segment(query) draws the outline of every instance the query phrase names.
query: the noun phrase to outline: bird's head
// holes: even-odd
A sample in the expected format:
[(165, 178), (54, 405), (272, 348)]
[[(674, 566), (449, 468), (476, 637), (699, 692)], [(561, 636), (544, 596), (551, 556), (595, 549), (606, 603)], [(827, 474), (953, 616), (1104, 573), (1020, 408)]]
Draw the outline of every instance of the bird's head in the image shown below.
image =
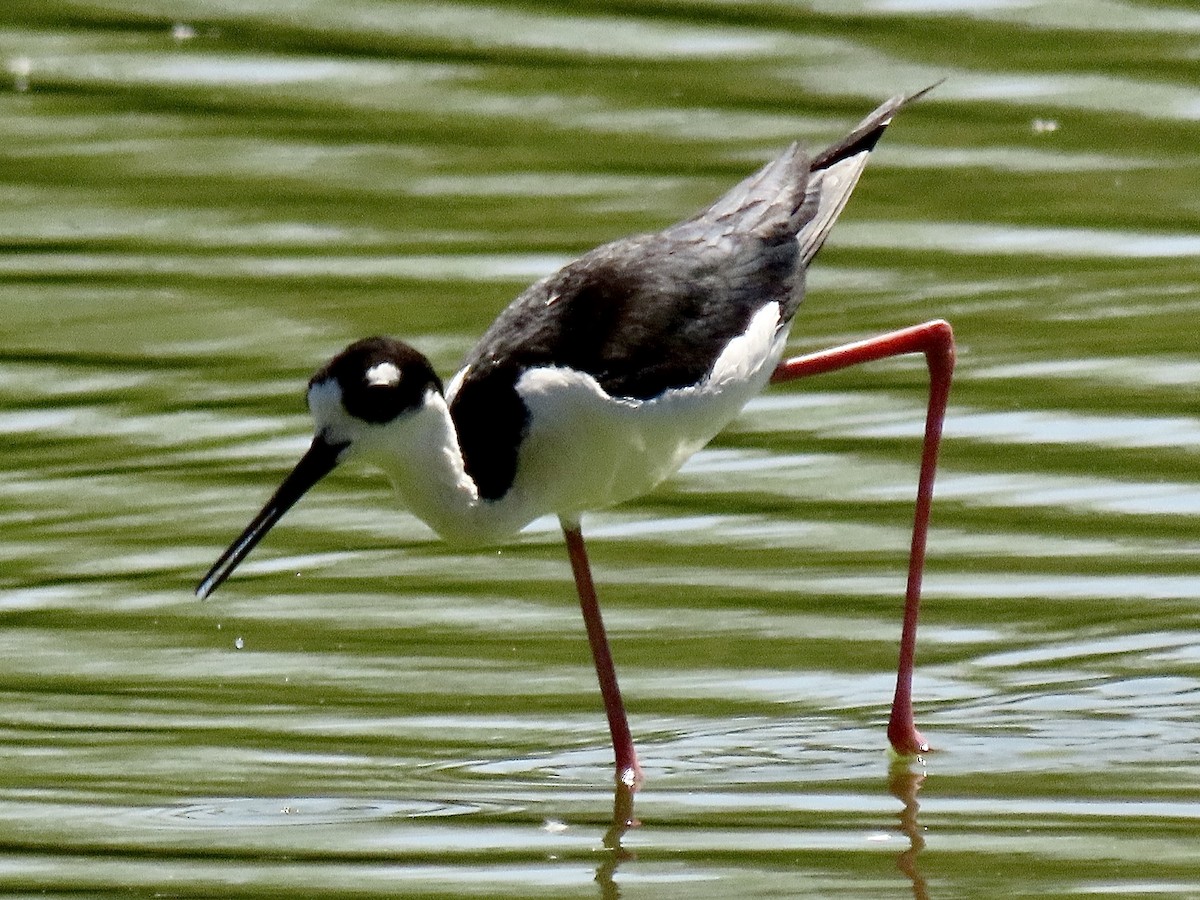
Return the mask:
[(354, 342), (324, 365), (310, 380), (307, 392), (308, 405), (314, 421), (314, 436), (309, 448), (251, 523), (220, 557), (199, 584), (195, 593), (204, 599), (216, 589), (298, 499), (339, 464), (352, 457), (368, 457), (405, 452), (406, 423), (428, 404), (431, 393), (440, 396), (443, 386), (424, 355), (405, 343), (384, 337), (374, 337)]

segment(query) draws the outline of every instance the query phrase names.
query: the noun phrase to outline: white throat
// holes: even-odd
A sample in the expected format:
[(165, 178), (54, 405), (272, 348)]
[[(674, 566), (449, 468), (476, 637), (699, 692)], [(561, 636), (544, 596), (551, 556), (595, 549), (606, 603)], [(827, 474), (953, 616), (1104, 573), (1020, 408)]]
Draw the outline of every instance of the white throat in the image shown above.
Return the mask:
[(309, 405), (318, 431), (332, 442), (350, 442), (344, 458), (361, 460), (382, 470), (389, 478), (407, 507), (442, 537), (455, 543), (484, 544), (500, 541), (519, 531), (532, 517), (512, 503), (482, 500), (475, 482), (466, 471), (457, 433), (445, 398), (436, 389), (427, 391), (420, 406), (386, 423), (372, 424), (346, 414), (336, 380), (314, 384), (309, 393)]

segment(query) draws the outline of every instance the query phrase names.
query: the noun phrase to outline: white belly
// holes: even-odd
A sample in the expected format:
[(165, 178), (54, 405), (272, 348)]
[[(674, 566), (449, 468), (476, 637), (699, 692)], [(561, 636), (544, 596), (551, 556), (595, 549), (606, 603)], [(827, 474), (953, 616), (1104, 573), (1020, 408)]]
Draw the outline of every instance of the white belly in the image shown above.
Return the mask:
[(516, 481), (506, 496), (495, 503), (521, 509), (526, 522), (550, 512), (574, 519), (584, 511), (606, 507), (643, 494), (674, 473), (690, 456), (714, 438), (767, 383), (781, 356), (786, 334), (777, 332), (780, 308), (771, 302), (755, 315), (745, 333), (729, 343), (707, 377), (696, 385), (670, 391), (652, 400), (615, 399), (606, 394), (592, 376), (567, 369), (539, 368), (526, 371), (516, 386), (530, 413), (530, 427), (520, 451)]

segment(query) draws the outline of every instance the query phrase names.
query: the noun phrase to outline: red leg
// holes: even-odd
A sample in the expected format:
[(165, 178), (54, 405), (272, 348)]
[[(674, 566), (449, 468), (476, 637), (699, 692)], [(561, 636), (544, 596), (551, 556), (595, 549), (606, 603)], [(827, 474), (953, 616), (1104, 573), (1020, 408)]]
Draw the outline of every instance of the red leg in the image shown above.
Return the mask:
[(934, 478), (955, 357), (953, 332), (948, 322), (937, 320), (843, 346), (783, 361), (772, 375), (772, 383), (823, 373), (892, 356), (919, 352), (925, 354), (930, 376), (930, 388), (912, 537), (896, 687), (887, 735), (892, 746), (899, 754), (910, 755), (926, 751), (930, 747), (914, 724), (911, 688), (922, 579)]
[(564, 534), (609, 725), (616, 759), (616, 776), (619, 783), (633, 789), (641, 782), (642, 777), (600, 611), (585, 545), (579, 524), (561, 520)]

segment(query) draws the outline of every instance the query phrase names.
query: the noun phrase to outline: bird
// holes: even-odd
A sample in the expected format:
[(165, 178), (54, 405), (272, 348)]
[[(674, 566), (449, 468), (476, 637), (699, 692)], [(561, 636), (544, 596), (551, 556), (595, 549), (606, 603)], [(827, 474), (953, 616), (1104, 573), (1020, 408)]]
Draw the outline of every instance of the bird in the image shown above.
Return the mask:
[(917, 621), (932, 489), (954, 358), (953, 331), (940, 319), (804, 356), (783, 360), (789, 329), (805, 293), (805, 276), (894, 115), (932, 88), (884, 101), (842, 139), (811, 158), (795, 143), (694, 216), (657, 232), (618, 239), (594, 249), (530, 286), (501, 312), (445, 385), (423, 353), (394, 337), (372, 336), (349, 345), (312, 375), (305, 397), (315, 425), (311, 445), (256, 516), (212, 566), (195, 590), (202, 599), (213, 593), (298, 499), (338, 465), (357, 460), (385, 472), (405, 506), (443, 538), (469, 547), (502, 544), (539, 516), (559, 517), (612, 737), (618, 785), (637, 786), (643, 778), (605, 629), (580, 524), (584, 514), (638, 497), (658, 485), (723, 429), (767, 385), (904, 353), (925, 353), (930, 385), (897, 677), (887, 737), (897, 754), (914, 755), (930, 747), (913, 722), (911, 687)]

